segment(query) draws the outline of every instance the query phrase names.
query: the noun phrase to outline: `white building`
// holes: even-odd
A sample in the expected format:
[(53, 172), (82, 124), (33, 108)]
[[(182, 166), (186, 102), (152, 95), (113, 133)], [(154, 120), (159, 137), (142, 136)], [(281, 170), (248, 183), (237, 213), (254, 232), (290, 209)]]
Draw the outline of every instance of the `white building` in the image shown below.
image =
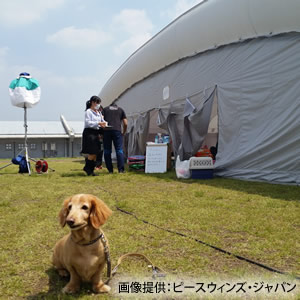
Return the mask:
[[(73, 121), (67, 122), (65, 118), (62, 115), (60, 121), (28, 121), (28, 149), (30, 157), (34, 158), (57, 157), (72, 157), (80, 156), (81, 146), (81, 138), (84, 124), (80, 121)], [(14, 158), (24, 147), (24, 138), (25, 134), (24, 123), (23, 121), (0, 121), (0, 158)]]

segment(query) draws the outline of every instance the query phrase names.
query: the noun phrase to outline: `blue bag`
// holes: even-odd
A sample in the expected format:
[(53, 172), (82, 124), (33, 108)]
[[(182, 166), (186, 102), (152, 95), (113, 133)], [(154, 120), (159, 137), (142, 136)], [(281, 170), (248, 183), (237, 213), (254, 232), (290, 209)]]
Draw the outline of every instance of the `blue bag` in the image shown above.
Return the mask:
[[(29, 173), (27, 162), (25, 157), (23, 155), (23, 159), (20, 161), (19, 168), (19, 173)], [(30, 167), (30, 163), (28, 163), (29, 165), (29, 169)]]
[(12, 163), (18, 165), (20, 165), (20, 163), (25, 157), (21, 155), (18, 155), (18, 156), (12, 159)]
[[(19, 165), (19, 173), (29, 173), (27, 162), (25, 156), (19, 155), (18, 156), (12, 159), (12, 163), (18, 165)], [(30, 164), (29, 162), (29, 166), (30, 168)]]

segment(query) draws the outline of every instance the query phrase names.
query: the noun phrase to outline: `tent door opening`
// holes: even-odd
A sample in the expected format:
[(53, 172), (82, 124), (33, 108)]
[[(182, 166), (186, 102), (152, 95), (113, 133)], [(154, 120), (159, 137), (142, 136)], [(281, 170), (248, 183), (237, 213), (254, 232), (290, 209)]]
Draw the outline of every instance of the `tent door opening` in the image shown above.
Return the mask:
[(209, 123), (207, 135), (206, 136), (201, 147), (203, 147), (207, 146), (208, 150), (209, 148), (210, 150), (216, 160), (216, 156), (218, 147), (219, 126), (218, 113), (218, 105), (217, 92), (214, 97), (214, 100)]

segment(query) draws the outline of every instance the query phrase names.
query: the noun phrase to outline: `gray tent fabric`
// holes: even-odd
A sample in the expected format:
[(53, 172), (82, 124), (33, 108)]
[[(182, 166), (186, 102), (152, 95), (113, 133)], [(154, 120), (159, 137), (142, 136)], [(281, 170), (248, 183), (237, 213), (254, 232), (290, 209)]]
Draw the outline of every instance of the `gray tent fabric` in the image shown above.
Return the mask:
[(170, 105), (169, 107), (165, 108), (160, 108), (159, 110), (157, 123), (160, 128), (164, 129), (169, 133), (172, 143), (172, 147), (174, 155), (177, 156), (178, 154), (178, 150), (181, 143), (181, 139), (183, 130), (183, 120), (182, 116), (183, 106), (183, 101), (178, 101), (180, 102), (175, 102)]
[(144, 155), (146, 150), (146, 145), (149, 129), (150, 111), (146, 112), (137, 116), (128, 118), (128, 127), (127, 131), (128, 133), (128, 156), (137, 155)]
[(196, 108), (195, 107), (191, 102), (187, 96), (184, 108), (183, 116), (184, 118), (188, 116), (194, 112)]
[[(249, 180), (255, 180), (281, 183), (300, 184), (300, 43), (300, 33), (293, 32), (274, 36), (257, 38), (217, 48), (179, 61), (155, 73), (134, 85), (121, 95), (116, 103), (125, 109), (127, 115), (146, 112), (153, 109), (158, 109), (160, 118), (159, 125), (169, 130), (174, 146), (174, 150), (178, 151), (184, 128), (183, 114), (186, 94), (194, 106), (198, 108), (201, 103), (201, 97), (190, 97), (204, 90), (217, 86), (218, 113), (218, 152), (216, 158), (215, 171), (217, 175)], [(169, 86), (170, 96), (167, 100), (163, 100), (163, 88)], [(192, 134), (192, 143), (195, 138)]]
[(159, 127), (166, 130), (169, 134), (170, 138), (172, 142), (172, 147), (174, 155), (177, 156), (179, 147), (181, 142), (181, 136), (179, 132), (178, 125), (182, 120), (181, 115), (178, 115), (174, 113), (168, 113), (163, 123), (159, 123), (163, 120), (162, 114), (163, 116), (163, 111), (161, 108), (159, 111), (158, 122), (157, 122)]
[(200, 149), (207, 134), (208, 130), (209, 123), (213, 116), (211, 115), (212, 111), (213, 104), (216, 97), (216, 87), (202, 105), (196, 110), (187, 98), (185, 110), (183, 115), (184, 117), (184, 129), (181, 143), (178, 150), (179, 156), (181, 161), (187, 160), (193, 156)]
[(173, 113), (171, 113), (168, 117), (167, 121), (168, 127), (168, 131), (172, 142), (173, 152), (176, 157), (177, 155), (181, 140), (181, 136), (179, 126), (178, 126), (181, 121), (182, 123), (181, 116), (179, 115), (177, 115)]
[[(225, 96), (229, 93), (223, 89), (218, 89), (219, 105), (219, 141), (217, 158), (215, 167), (218, 175), (250, 180), (260, 180), (274, 182), (289, 183), (300, 184), (300, 134), (300, 100), (299, 96), (294, 95), (294, 90), (285, 89), (283, 84), (278, 83), (277, 92), (281, 96), (277, 98), (272, 96), (271, 90), (268, 94), (262, 95), (258, 90), (250, 102), (246, 95), (242, 98), (232, 90), (230, 100)], [(260, 103), (260, 109), (255, 108)], [(284, 103), (281, 99), (285, 99)]]
[[(159, 127), (168, 131), (172, 141), (173, 152), (175, 156), (180, 155), (181, 160), (188, 159), (198, 151), (207, 133), (209, 122), (212, 117), (211, 115), (212, 107), (216, 93), (216, 87), (213, 87), (199, 92), (194, 95), (178, 101), (174, 101), (171, 105), (159, 109), (159, 111), (157, 123)], [(199, 123), (199, 115), (201, 119)], [(202, 128), (198, 128), (200, 124)], [(199, 139), (201, 136), (201, 142)]]

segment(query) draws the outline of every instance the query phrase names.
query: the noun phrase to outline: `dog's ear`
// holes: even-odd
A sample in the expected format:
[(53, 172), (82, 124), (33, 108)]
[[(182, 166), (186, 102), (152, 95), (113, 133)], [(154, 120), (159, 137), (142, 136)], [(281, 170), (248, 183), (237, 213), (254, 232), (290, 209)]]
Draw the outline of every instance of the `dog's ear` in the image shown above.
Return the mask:
[(91, 206), (90, 221), (93, 227), (97, 229), (98, 228), (104, 224), (108, 218), (112, 213), (112, 212), (104, 202), (98, 198), (92, 195), (90, 195)]
[(68, 205), (71, 199), (71, 197), (68, 198), (64, 200), (62, 209), (60, 210), (59, 217), (59, 221), (62, 227), (64, 227), (66, 224), (66, 219), (69, 212)]

